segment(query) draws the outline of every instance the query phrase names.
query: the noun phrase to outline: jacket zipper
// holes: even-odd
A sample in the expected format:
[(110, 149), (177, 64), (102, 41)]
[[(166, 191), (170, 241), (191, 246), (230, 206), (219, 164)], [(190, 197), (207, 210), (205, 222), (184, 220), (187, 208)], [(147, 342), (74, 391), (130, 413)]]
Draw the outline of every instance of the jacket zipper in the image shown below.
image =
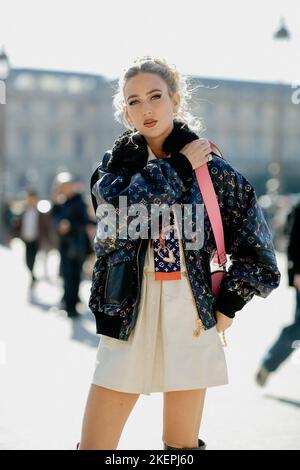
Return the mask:
[(110, 271), (111, 269), (111, 265), (108, 265), (107, 275), (106, 279), (105, 288), (104, 295), (104, 299), (106, 299), (107, 288), (108, 284)]
[[(194, 331), (194, 336), (199, 336), (201, 330), (205, 330), (205, 328), (202, 321), (199, 317), (198, 310), (194, 296), (193, 290), (191, 288), (192, 292), (193, 298), (195, 304), (197, 315), (198, 318), (196, 319), (197, 327)], [(189, 275), (189, 270), (187, 261), (183, 245), (182, 247), (182, 251), (185, 259), (185, 262), (188, 273)], [(190, 283), (190, 280), (189, 281)]]
[[(138, 285), (140, 289), (140, 279), (139, 264), (139, 253), (142, 243), (142, 239), (141, 241), (138, 248), (137, 252), (136, 263), (137, 261), (137, 265), (138, 281)], [(136, 303), (135, 301), (134, 306)]]
[[(139, 261), (139, 253), (142, 243), (142, 239), (141, 239), (137, 252), (136, 260), (137, 266), (138, 283), (138, 287), (140, 291), (140, 278)], [(137, 300), (139, 293), (138, 291), (137, 295), (136, 300), (133, 305), (134, 311), (134, 315), (136, 315), (135, 309), (136, 303), (137, 305)], [(127, 330), (127, 334), (128, 332), (131, 325), (128, 325)]]

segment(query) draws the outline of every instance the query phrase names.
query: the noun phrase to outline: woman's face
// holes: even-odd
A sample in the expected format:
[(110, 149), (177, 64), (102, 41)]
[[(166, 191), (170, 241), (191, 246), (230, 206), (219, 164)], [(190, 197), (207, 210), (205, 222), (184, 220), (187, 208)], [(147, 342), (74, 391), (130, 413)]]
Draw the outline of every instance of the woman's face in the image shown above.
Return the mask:
[[(177, 92), (171, 99), (169, 95), (166, 82), (159, 76), (153, 73), (145, 73), (143, 72), (129, 79), (124, 88), (124, 96), (126, 104), (124, 107), (124, 113), (127, 121), (133, 125), (140, 133), (146, 137), (153, 138), (157, 137), (168, 130), (172, 129), (173, 123), (173, 114), (177, 109), (179, 105), (179, 96)], [(144, 121), (148, 119), (152, 119), (157, 121), (153, 127), (147, 127)]]

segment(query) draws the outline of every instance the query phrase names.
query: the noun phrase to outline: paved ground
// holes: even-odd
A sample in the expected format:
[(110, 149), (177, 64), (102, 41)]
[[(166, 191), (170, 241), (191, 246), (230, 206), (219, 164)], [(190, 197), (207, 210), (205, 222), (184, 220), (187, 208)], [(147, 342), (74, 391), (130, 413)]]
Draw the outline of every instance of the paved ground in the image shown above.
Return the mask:
[[(84, 302), (81, 306), (82, 318), (78, 321), (70, 320), (56, 306), (62, 294), (61, 281), (57, 281), (58, 257), (56, 252), (52, 252), (47, 263), (49, 280), (44, 279), (44, 261), (41, 253), (37, 258), (36, 273), (42, 279), (37, 286), (35, 301), (30, 302), (28, 298), (29, 275), (23, 263), (24, 253), (23, 243), (15, 239), (11, 249), (0, 248), (0, 277), (1, 281), (0, 318), (0, 449), (73, 449), (79, 437), (84, 407), (92, 373), (99, 336), (95, 334), (94, 319), (87, 306), (90, 285), (88, 281), (82, 281), (80, 295)], [(279, 263), (283, 276), (281, 286), (266, 300), (256, 298), (238, 314), (233, 326), (227, 333), (228, 346), (226, 350), (230, 385), (208, 389), (200, 436), (207, 441), (209, 449), (300, 449), (300, 351), (295, 351), (263, 389), (256, 386), (253, 378), (261, 357), (265, 350), (276, 337), (281, 327), (292, 320), (294, 305), (294, 290), (287, 287), (285, 257), (278, 254)], [(120, 441), (119, 449), (162, 449), (162, 393), (155, 393), (150, 396), (141, 396), (128, 420)]]

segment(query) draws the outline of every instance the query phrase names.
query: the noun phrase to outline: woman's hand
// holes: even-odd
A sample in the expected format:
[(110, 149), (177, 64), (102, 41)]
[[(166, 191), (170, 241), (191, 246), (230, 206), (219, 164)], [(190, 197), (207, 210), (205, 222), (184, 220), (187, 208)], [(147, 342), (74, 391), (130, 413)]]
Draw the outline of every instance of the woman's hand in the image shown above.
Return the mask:
[(185, 145), (180, 151), (180, 152), (188, 158), (194, 170), (195, 169), (201, 166), (209, 161), (209, 157), (211, 150), (212, 152), (211, 146), (208, 140), (204, 138), (199, 138)]
[(293, 282), (295, 287), (300, 291), (300, 274), (295, 274), (294, 277), (294, 282)]
[(62, 219), (59, 224), (58, 227), (58, 231), (60, 235), (64, 235), (69, 232), (71, 228), (71, 224), (70, 224), (69, 220), (65, 219)]
[(224, 331), (232, 325), (234, 319), (230, 318), (219, 311), (217, 310), (215, 313), (216, 318), (217, 322), (216, 327), (217, 332), (220, 333)]

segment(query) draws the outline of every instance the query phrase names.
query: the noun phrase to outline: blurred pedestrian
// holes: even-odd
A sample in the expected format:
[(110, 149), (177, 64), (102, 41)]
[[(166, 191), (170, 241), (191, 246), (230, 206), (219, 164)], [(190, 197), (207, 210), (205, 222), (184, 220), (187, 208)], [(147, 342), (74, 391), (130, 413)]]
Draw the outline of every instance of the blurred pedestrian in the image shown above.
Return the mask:
[(287, 221), (289, 228), (289, 236), (287, 252), (288, 260), (288, 280), (289, 286), (295, 287), (296, 301), (296, 305), (294, 322), (283, 328), (278, 338), (265, 355), (255, 378), (258, 385), (264, 387), (271, 373), (275, 372), (283, 362), (287, 359), (294, 349), (293, 345), (295, 341), (300, 339), (300, 246), (299, 242), (300, 238), (300, 201), (294, 208)]
[(2, 208), (1, 215), (1, 222), (2, 226), (3, 234), (2, 233), (3, 238), (1, 241), (2, 244), (8, 248), (10, 247), (10, 242), (13, 237), (13, 233), (14, 225), (13, 227), (14, 220), (14, 216), (11, 205), (13, 201), (5, 201)]
[(69, 317), (78, 317), (78, 312), (75, 307), (79, 300), (79, 290), (83, 263), (87, 255), (88, 249), (86, 227), (89, 221), (86, 205), (81, 195), (76, 189), (76, 183), (70, 172), (63, 172), (58, 174), (55, 180), (55, 188), (53, 194), (53, 198), (54, 204), (51, 211), (54, 227), (58, 236), (58, 247), (61, 259), (61, 267), (60, 274), (62, 275), (64, 284), (64, 295), (62, 299)]
[(48, 214), (41, 212), (38, 205), (39, 201), (38, 195), (35, 190), (30, 188), (26, 192), (24, 203), (24, 207), (14, 225), (15, 235), (23, 241), (25, 245), (25, 256), (26, 264), (29, 270), (31, 278), (30, 289), (33, 289), (36, 283), (37, 279), (34, 273), (34, 271), (36, 256), (39, 250), (51, 246), (51, 222)]

